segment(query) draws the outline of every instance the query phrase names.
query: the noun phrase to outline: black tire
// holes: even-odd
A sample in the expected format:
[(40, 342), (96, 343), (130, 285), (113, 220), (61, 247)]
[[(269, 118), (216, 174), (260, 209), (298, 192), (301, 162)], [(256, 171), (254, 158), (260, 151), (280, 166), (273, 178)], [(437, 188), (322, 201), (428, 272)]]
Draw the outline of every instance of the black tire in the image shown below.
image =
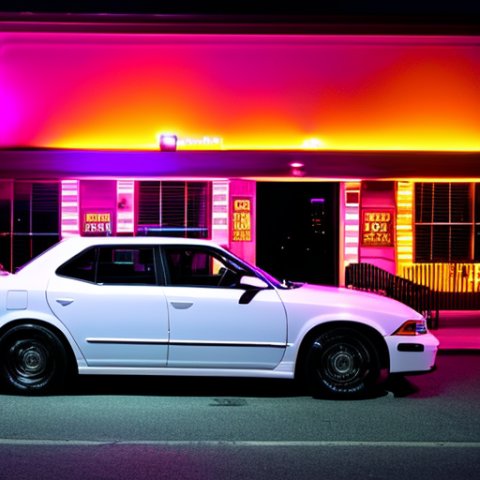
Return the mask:
[(65, 378), (67, 370), (67, 355), (63, 344), (53, 332), (42, 326), (30, 324), (16, 326), (4, 333), (0, 339), (0, 374), (2, 382), (10, 392), (26, 394), (41, 394), (50, 393), (61, 385)]
[(313, 341), (306, 358), (306, 375), (309, 386), (314, 396), (333, 398), (359, 398), (370, 394), (378, 383), (381, 374), (379, 356), (372, 341), (361, 332), (351, 328), (335, 328), (318, 335)]

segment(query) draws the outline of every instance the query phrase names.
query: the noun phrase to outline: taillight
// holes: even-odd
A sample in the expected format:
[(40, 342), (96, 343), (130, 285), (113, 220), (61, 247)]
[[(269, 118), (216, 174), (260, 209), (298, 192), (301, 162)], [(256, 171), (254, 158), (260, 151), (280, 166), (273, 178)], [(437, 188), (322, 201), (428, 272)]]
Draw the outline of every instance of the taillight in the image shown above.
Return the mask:
[(421, 335), (427, 333), (427, 326), (425, 320), (408, 320), (399, 327), (392, 335), (412, 336)]

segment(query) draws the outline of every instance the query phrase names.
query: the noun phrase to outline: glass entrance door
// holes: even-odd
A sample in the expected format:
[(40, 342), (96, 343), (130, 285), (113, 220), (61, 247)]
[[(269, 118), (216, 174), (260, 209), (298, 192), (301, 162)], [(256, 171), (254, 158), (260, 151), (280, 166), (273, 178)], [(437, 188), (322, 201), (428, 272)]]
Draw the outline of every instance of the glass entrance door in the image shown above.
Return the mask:
[(338, 284), (338, 183), (296, 182), (257, 182), (257, 264), (278, 278), (313, 283)]

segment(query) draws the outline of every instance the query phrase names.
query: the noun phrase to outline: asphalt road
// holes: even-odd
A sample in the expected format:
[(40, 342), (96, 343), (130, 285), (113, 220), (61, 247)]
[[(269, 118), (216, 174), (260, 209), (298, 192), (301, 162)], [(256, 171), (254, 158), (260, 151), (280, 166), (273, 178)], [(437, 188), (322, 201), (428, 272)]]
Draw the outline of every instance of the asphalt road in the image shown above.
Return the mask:
[(382, 392), (372, 398), (355, 401), (314, 400), (293, 382), (260, 380), (224, 379), (90, 377), (82, 379), (64, 396), (26, 397), (0, 394), (0, 479), (176, 479), (358, 479), (477, 479), (480, 469), (480, 354), (467, 354), (443, 354), (438, 357), (438, 370), (428, 375), (393, 379)]

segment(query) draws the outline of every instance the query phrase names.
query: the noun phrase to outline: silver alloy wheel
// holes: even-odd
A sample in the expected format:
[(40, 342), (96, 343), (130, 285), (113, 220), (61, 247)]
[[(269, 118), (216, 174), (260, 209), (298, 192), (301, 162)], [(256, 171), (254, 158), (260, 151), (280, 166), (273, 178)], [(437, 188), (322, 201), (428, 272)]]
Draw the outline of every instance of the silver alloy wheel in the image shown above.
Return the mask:
[(307, 357), (306, 365), (307, 371), (307, 377), (314, 394), (322, 396), (341, 398), (353, 398), (367, 394), (371, 388), (377, 383), (380, 375), (379, 357), (373, 343), (366, 335), (352, 328), (340, 327), (321, 333), (313, 342)]
[(14, 326), (0, 337), (0, 378), (7, 387), (17, 393), (36, 394), (42, 394), (61, 384), (67, 372), (68, 360), (64, 346), (55, 333), (42, 325), (32, 324), (22, 324)]
[(44, 378), (44, 376), (49, 374), (48, 369), (50, 360), (48, 351), (43, 344), (35, 340), (27, 339), (22, 339), (14, 343), (11, 347), (9, 353), (9, 367), (12, 374), (16, 375), (19, 381), (26, 383), (32, 383)]

